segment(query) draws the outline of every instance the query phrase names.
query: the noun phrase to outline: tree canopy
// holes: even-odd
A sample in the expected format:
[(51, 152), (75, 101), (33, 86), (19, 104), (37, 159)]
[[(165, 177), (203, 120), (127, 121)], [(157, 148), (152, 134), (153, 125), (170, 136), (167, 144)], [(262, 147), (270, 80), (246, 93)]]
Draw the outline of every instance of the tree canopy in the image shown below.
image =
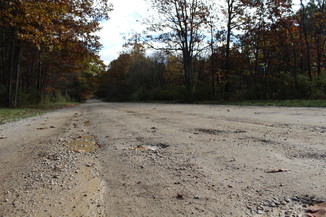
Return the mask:
[[(305, 98), (326, 99), (326, 81), (325, 58), (326, 45), (325, 28), (325, 0), (310, 0), (306, 3), (301, 2), (299, 9), (295, 11), (291, 0), (276, 1), (272, 0), (260, 1), (234, 0), (226, 0), (215, 4), (200, 0), (151, 0), (154, 18), (143, 21), (148, 27), (148, 31), (142, 35), (137, 35), (137, 43), (142, 44), (148, 50), (160, 50), (162, 58), (159, 65), (155, 63), (154, 58), (157, 53), (146, 55), (142, 52), (142, 58), (131, 58), (131, 53), (126, 52), (113, 62), (118, 61), (126, 55), (132, 59), (128, 68), (123, 64), (123, 70), (112, 66), (104, 76), (116, 85), (120, 81), (114, 82), (111, 75), (115, 71), (115, 78), (123, 71), (124, 79), (128, 84), (129, 93), (124, 94), (124, 99), (164, 99), (189, 100), (189, 95), (192, 100), (232, 100), (255, 99), (300, 99)], [(160, 71), (159, 81), (148, 79), (154, 76)], [(113, 86), (102, 84), (102, 89), (109, 89)], [(147, 83), (140, 87), (138, 83)]]
[(148, 17), (143, 21), (147, 28), (146, 32), (134, 34), (118, 57), (107, 68), (97, 53), (102, 48), (96, 33), (100, 28), (100, 22), (108, 19), (113, 7), (108, 0), (49, 0), (45, 1), (13, 0), (3, 0), (0, 7), (0, 105), (12, 107), (57, 100), (61, 97), (83, 101), (96, 91), (98, 96), (112, 100), (177, 100), (181, 101), (200, 100), (286, 99), (298, 99), (307, 98), (326, 99), (326, 81), (325, 59), (326, 44), (325, 29), (326, 17), (325, 0), (310, 0), (306, 3), (300, 0), (300, 8), (295, 11), (291, 0), (260, 0), (256, 1), (244, 0), (227, 0), (216, 2), (201, 0), (150, 0), (153, 17)]
[(94, 33), (100, 29), (99, 22), (109, 18), (109, 13), (112, 9), (112, 5), (106, 0), (54, 0), (43, 1), (37, 0), (33, 1), (23, 0), (5, 0), (1, 2), (0, 11), (0, 52), (1, 56), (0, 69), (0, 87), (1, 105), (4, 106), (16, 107), (27, 102), (39, 102), (43, 100), (47, 97), (54, 97), (59, 94), (68, 95), (74, 82), (84, 76), (83, 72), (91, 70), (96, 65), (99, 69), (104, 67), (97, 54), (101, 46), (99, 42), (99, 38)]

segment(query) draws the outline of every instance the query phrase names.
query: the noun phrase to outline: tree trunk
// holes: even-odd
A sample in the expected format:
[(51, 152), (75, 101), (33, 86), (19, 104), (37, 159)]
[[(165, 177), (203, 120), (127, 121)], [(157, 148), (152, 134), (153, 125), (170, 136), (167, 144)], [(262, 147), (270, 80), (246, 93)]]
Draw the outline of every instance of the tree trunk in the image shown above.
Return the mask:
[(297, 58), (296, 46), (293, 34), (291, 30), (291, 28), (287, 28), (288, 32), (289, 32), (292, 44), (292, 50), (293, 62), (293, 66), (291, 67), (292, 69), (292, 74), (294, 78), (295, 91), (296, 89), (298, 92), (299, 87), (298, 89), (297, 74), (297, 68), (298, 70), (297, 65), (298, 65)]
[(42, 67), (41, 56), (42, 58), (41, 54), (41, 50), (38, 51), (38, 55), (37, 72), (37, 81), (36, 88), (37, 86), (36, 102), (38, 102), (38, 103), (42, 101), (42, 82), (43, 78), (42, 73)]
[(310, 52), (310, 44), (308, 38), (307, 29), (306, 31), (305, 16), (305, 7), (302, 0), (300, 0), (300, 2), (302, 9), (302, 14), (301, 21), (304, 37), (305, 42), (306, 46), (306, 52), (307, 64), (307, 68), (308, 74), (310, 79), (312, 79), (311, 65)]
[(20, 79), (21, 67), (20, 63), (21, 55), (22, 51), (21, 53), (21, 48), (19, 47), (17, 47), (16, 56), (17, 60), (15, 61), (17, 65), (16, 66), (16, 76), (15, 91), (13, 103), (13, 107), (17, 107), (18, 94), (19, 90)]
[[(13, 83), (15, 82), (14, 77), (15, 71), (17, 68), (15, 68), (15, 61), (17, 59), (16, 56), (16, 48), (17, 38), (16, 31), (13, 29), (11, 29), (11, 39), (9, 53), (10, 58), (9, 59), (9, 76), (8, 95), (8, 104), (10, 108), (13, 108), (14, 106), (14, 102)], [(17, 67), (17, 64), (16, 66)]]
[(211, 77), (212, 93), (212, 99), (215, 99), (215, 81), (214, 64), (214, 47), (213, 43), (214, 43), (213, 37), (214, 39), (213, 32), (213, 27), (214, 26), (210, 25), (211, 37), (211, 42), (210, 46), (211, 50)]
[(184, 66), (185, 80), (185, 84), (187, 92), (190, 95), (188, 96), (191, 100), (192, 94), (193, 84), (193, 80), (192, 63), (192, 59), (188, 52), (184, 52), (185, 54), (183, 58), (184, 60), (183, 62)]
[(227, 41), (225, 59), (225, 89), (224, 100), (229, 100), (230, 96), (230, 78), (229, 80), (230, 74), (230, 68), (229, 64), (230, 52), (230, 47), (231, 37), (232, 25), (233, 7), (234, 0), (228, 0), (228, 13), (227, 32)]
[(323, 65), (322, 56), (323, 56), (322, 53), (323, 49), (321, 49), (320, 43), (321, 45), (320, 38), (320, 34), (322, 33), (318, 32), (317, 34), (316, 41), (317, 58), (316, 64), (317, 66), (317, 75), (319, 76), (321, 73), (322, 63)]

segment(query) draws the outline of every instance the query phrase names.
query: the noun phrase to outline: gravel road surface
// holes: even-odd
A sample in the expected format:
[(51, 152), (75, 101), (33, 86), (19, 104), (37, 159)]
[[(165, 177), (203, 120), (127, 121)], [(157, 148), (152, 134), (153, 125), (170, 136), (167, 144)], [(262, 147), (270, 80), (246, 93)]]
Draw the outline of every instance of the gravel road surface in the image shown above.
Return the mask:
[(251, 107), (208, 105), (122, 103), (106, 103), (96, 100), (91, 100), (77, 107), (57, 110), (40, 116), (0, 125), (0, 216), (110, 216), (114, 217), (135, 216), (284, 216), (310, 216), (321, 217), (326, 215), (326, 108)]

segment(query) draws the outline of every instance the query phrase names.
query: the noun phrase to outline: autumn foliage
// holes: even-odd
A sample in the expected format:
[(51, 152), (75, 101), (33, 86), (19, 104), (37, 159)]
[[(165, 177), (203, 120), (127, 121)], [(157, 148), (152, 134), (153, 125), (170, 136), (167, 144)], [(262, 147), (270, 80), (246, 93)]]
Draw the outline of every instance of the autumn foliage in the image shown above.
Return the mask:
[(94, 87), (94, 79), (89, 79), (97, 76), (104, 67), (97, 54), (100, 47), (99, 38), (93, 33), (99, 29), (99, 23), (101, 20), (108, 19), (108, 12), (112, 11), (112, 6), (105, 0), (96, 1), (90, 0), (78, 1), (80, 0), (50, 0), (44, 1), (36, 0), (32, 1), (26, 0), (3, 0), (0, 5), (0, 100), (1, 106), (15, 107), (25, 104), (39, 103), (47, 99), (54, 100), (60, 95), (72, 97), (82, 100), (88, 96)]
[[(114, 101), (118, 95), (110, 91), (124, 92), (123, 99), (149, 100), (174, 100), (189, 101), (189, 96), (194, 100), (237, 100), (252, 99), (256, 100), (273, 99), (326, 99), (326, 72), (325, 67), (326, 43), (325, 30), (326, 20), (325, 1), (319, 0), (311, 0), (307, 3), (300, 1), (300, 7), (295, 10), (292, 1), (288, 0), (277, 1), (273, 0), (259, 1), (233, 0), (223, 0), (216, 8), (213, 4), (204, 6), (201, 4), (211, 4), (207, 1), (199, 0), (164, 1), (153, 0), (154, 7), (158, 7), (157, 14), (149, 23), (149, 31), (144, 36), (143, 45), (150, 49), (157, 49), (159, 53), (148, 52), (147, 57), (144, 53), (138, 53), (142, 58), (133, 58), (135, 49), (131, 49), (112, 62), (110, 68), (104, 76), (106, 81), (101, 86), (102, 96)], [(205, 14), (205, 16), (194, 17), (198, 14)]]

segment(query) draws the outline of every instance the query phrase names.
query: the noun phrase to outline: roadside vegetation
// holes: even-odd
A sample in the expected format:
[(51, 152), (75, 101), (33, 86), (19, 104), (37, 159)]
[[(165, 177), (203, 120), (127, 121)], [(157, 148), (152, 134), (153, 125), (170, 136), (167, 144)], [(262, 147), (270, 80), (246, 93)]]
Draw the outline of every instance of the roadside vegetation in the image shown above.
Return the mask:
[(70, 107), (78, 105), (80, 103), (74, 102), (59, 102), (55, 103), (51, 103), (39, 105), (29, 106), (30, 107), (14, 108), (15, 109), (9, 108), (0, 108), (0, 124), (5, 124), (3, 123), (14, 121), (25, 118), (37, 116), (42, 114), (48, 111), (55, 109)]
[[(101, 84), (96, 95), (109, 101), (168, 101), (189, 102), (222, 101), (223, 103), (248, 101), (241, 104), (298, 105), (316, 105), (313, 101), (306, 103), (310, 100), (326, 100), (325, 37), (325, 31), (321, 31), (325, 25), (325, 1), (318, 0), (300, 1), (300, 6), (295, 9), (292, 1), (284, 0), (250, 1), (230, 0), (220, 1), (217, 8), (211, 1), (201, 0), (179, 1), (170, 0), (162, 1), (152, 0), (152, 6), (155, 16), (147, 18), (144, 22), (148, 24), (148, 32), (140, 34), (134, 34), (126, 44), (126, 49), (119, 57), (111, 62), (107, 71), (102, 75)], [(156, 52), (148, 52), (155, 48)]]
[(300, 1), (300, 5), (294, 5), (292, 1), (286, 0), (277, 1), (273, 0), (259, 1), (225, 0), (219, 2), (219, 6), (208, 0), (164, 0), (150, 0), (152, 16), (148, 16), (142, 23), (148, 27), (146, 31), (130, 35), (119, 57), (106, 66), (99, 56), (101, 45), (98, 37), (95, 33), (100, 30), (100, 23), (108, 19), (113, 7), (107, 0), (93, 1), (89, 0), (81, 1), (72, 0), (64, 1), (33, 1), (5, 0), (0, 8), (0, 108), (24, 108), (34, 105), (45, 105), (63, 101), (73, 101), (84, 102), (91, 94), (107, 101), (147, 101), (201, 103), (210, 102), (222, 104), (293, 106), (325, 106), (326, 95), (325, 34), (325, 1), (319, 0)]
[(68, 99), (79, 101), (85, 100), (96, 88), (98, 76), (104, 71), (105, 66), (98, 54), (101, 47), (98, 37), (94, 33), (100, 30), (100, 22), (109, 19), (109, 14), (113, 6), (106, 0), (94, 1), (90, 0), (78, 1), (74, 0), (60, 1), (48, 0), (50, 1), (3, 0), (0, 6), (0, 107), (14, 108), (31, 105), (45, 104), (55, 102), (63, 96)]

